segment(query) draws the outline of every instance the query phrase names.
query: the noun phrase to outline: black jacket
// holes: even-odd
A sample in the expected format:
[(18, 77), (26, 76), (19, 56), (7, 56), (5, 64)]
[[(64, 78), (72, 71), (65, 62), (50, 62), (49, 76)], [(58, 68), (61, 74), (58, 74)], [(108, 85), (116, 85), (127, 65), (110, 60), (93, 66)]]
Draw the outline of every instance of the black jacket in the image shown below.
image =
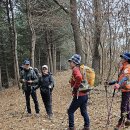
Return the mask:
[[(35, 70), (29, 69), (30, 70), (23, 69), (20, 74), (20, 82), (23, 83), (22, 88), (25, 90), (31, 89), (31, 87), (36, 85), (38, 82), (38, 78), (34, 71)], [(27, 81), (28, 81), (31, 80), (34, 82), (31, 84), (27, 83)], [(25, 82), (22, 81), (24, 78)]]
[(41, 92), (43, 90), (44, 91), (45, 90), (49, 90), (49, 86), (53, 87), (50, 89), (52, 90), (54, 86), (54, 80), (51, 73), (49, 71), (49, 73), (45, 75), (41, 74), (43, 75), (39, 78), (38, 87), (37, 88), (41, 87), (40, 88)]

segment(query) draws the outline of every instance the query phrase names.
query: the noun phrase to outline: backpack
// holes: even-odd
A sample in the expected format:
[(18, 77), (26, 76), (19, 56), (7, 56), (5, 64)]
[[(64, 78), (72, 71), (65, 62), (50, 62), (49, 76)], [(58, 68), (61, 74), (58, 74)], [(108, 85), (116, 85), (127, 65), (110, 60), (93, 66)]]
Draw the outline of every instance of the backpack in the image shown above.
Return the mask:
[(95, 73), (93, 69), (87, 66), (83, 65), (80, 66), (80, 71), (83, 77), (83, 80), (79, 88), (79, 91), (83, 91), (86, 92), (90, 90), (94, 87), (95, 77)]

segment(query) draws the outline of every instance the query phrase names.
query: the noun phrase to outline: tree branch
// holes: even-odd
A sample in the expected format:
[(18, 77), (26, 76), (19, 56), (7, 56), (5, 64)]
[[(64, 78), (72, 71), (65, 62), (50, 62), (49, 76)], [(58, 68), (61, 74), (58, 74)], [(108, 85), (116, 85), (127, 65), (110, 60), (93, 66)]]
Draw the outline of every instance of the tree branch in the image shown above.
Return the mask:
[(65, 13), (67, 14), (71, 13), (66, 9), (65, 9), (63, 5), (60, 4), (57, 0), (53, 0)]

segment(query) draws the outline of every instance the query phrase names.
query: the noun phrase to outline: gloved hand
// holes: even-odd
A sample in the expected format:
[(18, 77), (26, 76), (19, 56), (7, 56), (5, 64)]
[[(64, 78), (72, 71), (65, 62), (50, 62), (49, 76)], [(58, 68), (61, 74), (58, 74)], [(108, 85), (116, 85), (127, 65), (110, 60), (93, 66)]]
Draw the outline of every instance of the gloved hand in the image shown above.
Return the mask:
[(34, 81), (31, 80), (27, 81), (27, 83), (32, 84), (33, 82)]
[(78, 89), (77, 88), (73, 88), (72, 93), (73, 94), (77, 94)]
[(24, 83), (25, 83), (25, 79), (21, 79), (21, 82)]
[(116, 83), (114, 86), (114, 89), (118, 90), (120, 87), (120, 85)]
[(49, 86), (50, 90), (52, 87), (50, 84)]
[(105, 80), (104, 85), (109, 85), (109, 83), (110, 82), (106, 81)]

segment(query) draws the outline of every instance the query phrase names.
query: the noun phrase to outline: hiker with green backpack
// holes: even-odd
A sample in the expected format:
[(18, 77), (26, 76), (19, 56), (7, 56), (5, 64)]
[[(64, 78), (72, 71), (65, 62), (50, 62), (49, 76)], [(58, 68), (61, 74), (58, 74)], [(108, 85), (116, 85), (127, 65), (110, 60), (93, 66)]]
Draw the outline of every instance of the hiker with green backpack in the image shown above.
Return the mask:
[(70, 67), (72, 70), (72, 75), (70, 81), (70, 83), (71, 85), (73, 98), (71, 103), (68, 109), (69, 126), (68, 130), (76, 130), (75, 126), (74, 125), (74, 114), (77, 109), (80, 108), (81, 115), (83, 116), (84, 120), (84, 128), (81, 130), (90, 130), (90, 122), (89, 117), (86, 106), (87, 108), (88, 96), (87, 91), (80, 91), (79, 88), (83, 88), (82, 84), (83, 78), (83, 77), (80, 71), (81, 56), (77, 54), (74, 54), (68, 61), (70, 65)]
[(30, 100), (30, 96), (31, 96), (35, 105), (36, 116), (39, 116), (39, 110), (40, 112), (39, 107), (39, 103), (38, 103), (36, 91), (35, 92), (34, 88), (38, 82), (38, 78), (35, 73), (33, 69), (30, 68), (30, 62), (29, 60), (25, 60), (24, 62), (23, 69), (20, 73), (20, 81), (22, 84), (22, 88), (25, 94), (26, 103), (27, 111), (27, 115), (30, 116), (31, 116), (32, 110), (31, 112)]

